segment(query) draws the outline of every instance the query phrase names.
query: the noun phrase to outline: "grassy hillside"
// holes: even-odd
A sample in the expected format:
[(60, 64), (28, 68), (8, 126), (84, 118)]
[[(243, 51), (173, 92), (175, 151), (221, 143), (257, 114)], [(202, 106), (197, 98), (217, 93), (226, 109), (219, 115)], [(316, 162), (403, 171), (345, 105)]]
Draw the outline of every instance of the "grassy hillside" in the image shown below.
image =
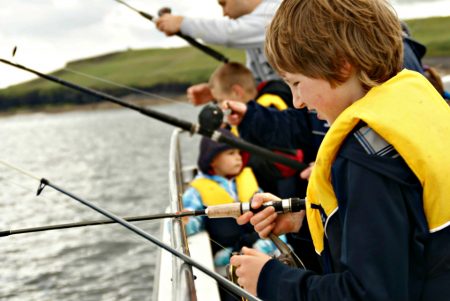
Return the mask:
[(433, 57), (440, 56), (450, 57), (450, 17), (434, 17), (434, 18), (405, 20), (410, 28), (413, 38), (427, 46), (427, 56)]
[[(77, 84), (97, 89), (116, 95), (129, 94), (125, 89), (71, 72), (72, 70), (119, 84), (154, 92), (181, 93), (188, 85), (208, 80), (209, 75), (221, 63), (192, 47), (183, 48), (162, 49), (130, 50), (72, 62), (68, 63), (66, 68), (52, 73), (52, 75)], [(39, 106), (44, 104), (56, 105), (70, 103), (89, 103), (97, 99), (84, 95), (43, 79), (37, 79), (28, 82), (0, 90), (0, 110), (8, 110), (16, 107)], [(241, 50), (213, 47), (217, 50), (233, 60), (243, 62), (245, 61), (245, 53)]]
[[(72, 73), (67, 70), (73, 70), (116, 83), (158, 93), (182, 93), (188, 85), (199, 82), (206, 81), (211, 73), (220, 63), (196, 49), (189, 47), (168, 49), (130, 50), (77, 61), (69, 63), (65, 68), (52, 74), (58, 77), (85, 86), (86, 86), (119, 96), (129, 93), (125, 89)], [(42, 79), (37, 79), (32, 81), (0, 90), (0, 111), (22, 108), (39, 107), (45, 105), (51, 106), (72, 103), (89, 103), (98, 100), (89, 96), (79, 93)], [(435, 18), (407, 20), (414, 38), (428, 47), (427, 57), (450, 57), (450, 17), (439, 17)], [(220, 47), (213, 47), (233, 60), (242, 62), (246, 59), (243, 51)]]

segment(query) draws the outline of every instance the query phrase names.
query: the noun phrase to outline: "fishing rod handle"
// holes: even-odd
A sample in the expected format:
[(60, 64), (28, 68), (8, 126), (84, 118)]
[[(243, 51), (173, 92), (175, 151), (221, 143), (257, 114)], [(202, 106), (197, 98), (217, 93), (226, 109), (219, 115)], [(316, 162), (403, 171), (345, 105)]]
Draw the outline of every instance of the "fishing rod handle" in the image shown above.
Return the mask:
[(241, 203), (231, 203), (227, 204), (223, 204), (219, 205), (208, 206), (205, 210), (206, 215), (210, 218), (218, 218), (233, 217), (237, 217), (241, 215), (242, 214), (241, 207)]
[(280, 213), (298, 212), (305, 209), (305, 199), (297, 198), (286, 198), (288, 199), (275, 200), (271, 200), (262, 204), (259, 208), (255, 209), (251, 207), (251, 202), (245, 203), (241, 203), (242, 211), (244, 213), (250, 211), (255, 214), (263, 210), (268, 207), (275, 207), (275, 212)]
[(268, 207), (275, 207), (275, 212), (279, 213), (298, 212), (305, 209), (305, 199), (297, 198), (289, 198), (287, 199), (277, 200), (273, 200), (263, 203), (259, 208), (255, 209), (251, 207), (251, 202), (245, 203), (237, 203), (225, 204), (210, 206), (205, 210), (206, 215), (211, 218), (237, 217), (249, 211), (253, 212), (255, 214), (263, 210)]

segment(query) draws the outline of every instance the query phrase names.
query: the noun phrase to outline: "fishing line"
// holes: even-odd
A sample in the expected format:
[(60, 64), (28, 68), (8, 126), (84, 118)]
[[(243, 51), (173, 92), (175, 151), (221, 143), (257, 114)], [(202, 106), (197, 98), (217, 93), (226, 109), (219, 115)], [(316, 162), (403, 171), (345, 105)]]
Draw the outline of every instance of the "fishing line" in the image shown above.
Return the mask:
[(62, 68), (61, 70), (67, 71), (71, 73), (75, 74), (88, 78), (96, 80), (100, 82), (106, 83), (112, 86), (123, 88), (129, 91), (138, 93), (144, 95), (156, 98), (170, 102), (180, 104), (191, 107), (193, 105), (191, 105), (184, 101), (181, 101), (170, 98), (157, 94), (149, 92), (136, 88), (122, 84), (109, 80), (102, 78), (89, 74), (83, 72), (68, 68)]
[(178, 251), (154, 237), (140, 228), (126, 221), (120, 217), (104, 209), (63, 189), (52, 183), (49, 180), (42, 178), (37, 193), (38, 195), (42, 193), (43, 189), (48, 186), (64, 194), (103, 215), (115, 221), (124, 227), (138, 235), (155, 244), (181, 259), (186, 263), (198, 269), (214, 279), (224, 286), (231, 290), (238, 295), (246, 298), (250, 300), (260, 300), (260, 299), (252, 295), (232, 282), (227, 280), (217, 273), (208, 269), (188, 256)]
[(2, 160), (0, 160), (0, 164), (1, 164), (20, 173), (38, 181), (42, 180), (41, 179), (41, 178), (36, 175), (35, 175), (30, 172), (26, 171), (23, 169)]
[[(0, 62), (32, 73), (48, 80), (78, 91), (87, 94), (103, 99), (138, 112), (144, 115), (185, 130), (193, 134), (199, 134), (210, 138), (215, 141), (225, 143), (235, 148), (249, 152), (253, 154), (258, 155), (273, 162), (277, 162), (300, 171), (309, 167), (309, 165), (287, 157), (264, 148), (245, 141), (237, 137), (229, 137), (222, 134), (219, 130), (208, 128), (201, 124), (197, 124), (182, 120), (175, 117), (152, 109), (134, 105), (119, 98), (106, 93), (89, 88), (81, 86), (54, 76), (50, 75), (34, 70), (22, 65), (0, 58)], [(221, 109), (216, 112), (222, 114)]]
[[(8, 236), (12, 234), (20, 234), (25, 233), (38, 232), (50, 230), (55, 230), (71, 228), (77, 227), (98, 225), (111, 224), (116, 222), (109, 220), (98, 220), (94, 221), (84, 222), (69, 223), (57, 225), (43, 226), (24, 229), (12, 230), (0, 231), (0, 236)], [(23, 169), (2, 160), (0, 160), (0, 164), (5, 166), (24, 175), (40, 182), (41, 180), (39, 177), (28, 172)], [(149, 220), (150, 215), (146, 216), (132, 217), (124, 217), (125, 220), (130, 221), (144, 221)], [(6, 179), (7, 182), (23, 189), (26, 191), (31, 191), (31, 189), (20, 184), (14, 182), (8, 179)], [(215, 244), (222, 249), (227, 249), (223, 245), (209, 237), (209, 240)], [(38, 197), (42, 198), (49, 201), (56, 202), (40, 195)], [(183, 213), (177, 214), (177, 218), (183, 217)], [(157, 213), (151, 216), (156, 217), (153, 221), (157, 218)], [(186, 216), (190, 216), (187, 213)]]
[[(169, 102), (191, 107), (191, 105), (184, 101), (177, 100), (154, 93), (149, 92), (136, 88), (109, 80), (90, 74), (76, 70), (66, 67), (59, 69), (71, 73), (76, 74), (83, 77), (91, 79), (108, 84), (112, 86), (119, 87), (127, 90), (133, 92), (152, 97)], [(14, 59), (17, 52), (18, 47), (14, 46), (11, 57)], [(181, 59), (178, 56), (176, 60), (171, 61), (171, 65), (176, 63)], [(167, 68), (167, 65), (164, 67)]]
[(77, 196), (55, 185), (49, 181), (43, 178), (40, 178), (33, 174), (2, 160), (0, 160), (0, 164), (13, 169), (27, 176), (38, 180), (40, 184), (37, 191), (37, 195), (40, 195), (45, 187), (48, 186), (61, 193), (79, 202), (105, 216), (119, 224), (138, 235), (153, 243), (171, 253), (181, 259), (186, 263), (198, 269), (209, 276), (214, 279), (224, 287), (236, 294), (244, 297), (250, 300), (258, 301), (259, 299), (217, 273), (208, 269), (188, 256), (174, 249), (168, 245), (162, 242), (155, 237), (140, 228), (133, 225), (122, 218), (108, 211), (97, 206), (92, 203)]

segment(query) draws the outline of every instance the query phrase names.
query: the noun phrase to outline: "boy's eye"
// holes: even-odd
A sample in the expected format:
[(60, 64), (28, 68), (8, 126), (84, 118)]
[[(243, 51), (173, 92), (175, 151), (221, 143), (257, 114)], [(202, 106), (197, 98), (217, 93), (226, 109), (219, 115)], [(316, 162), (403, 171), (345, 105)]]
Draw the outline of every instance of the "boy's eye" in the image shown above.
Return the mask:
[(230, 155), (234, 155), (240, 152), (238, 151), (240, 150), (235, 149), (231, 149), (233, 150), (229, 150), (228, 153)]
[(298, 86), (299, 82), (297, 82), (299, 81), (295, 82), (292, 84), (294, 87)]

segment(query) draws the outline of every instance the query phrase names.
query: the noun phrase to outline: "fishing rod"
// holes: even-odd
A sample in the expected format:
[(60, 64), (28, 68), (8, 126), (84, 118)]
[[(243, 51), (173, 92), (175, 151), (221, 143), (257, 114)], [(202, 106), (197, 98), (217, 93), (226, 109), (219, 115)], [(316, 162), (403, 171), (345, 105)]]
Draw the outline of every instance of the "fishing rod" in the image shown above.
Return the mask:
[[(252, 208), (250, 203), (235, 203), (210, 206), (203, 210), (196, 210), (173, 213), (161, 213), (157, 214), (128, 217), (123, 217), (122, 219), (128, 222), (144, 221), (161, 219), (166, 218), (179, 218), (193, 216), (207, 216), (210, 218), (237, 217), (249, 211), (250, 211), (256, 214), (268, 207), (274, 207), (276, 213), (298, 212), (305, 209), (305, 199), (295, 198), (288, 198), (290, 199), (276, 200), (267, 202), (257, 209)], [(109, 219), (103, 219), (101, 220), (96, 220), (61, 224), (44, 226), (26, 228), (0, 231), (0, 237), (4, 237), (12, 235), (63, 229), (118, 223), (116, 221)], [(39, 192), (40, 193), (42, 191), (43, 187)]]
[[(236, 137), (228, 137), (213, 128), (202, 126), (202, 123), (196, 124), (176, 118), (172, 116), (150, 109), (134, 105), (106, 93), (89, 88), (81, 86), (54, 76), (45, 74), (22, 65), (0, 58), (0, 62), (32, 73), (40, 77), (78, 91), (111, 102), (138, 112), (144, 115), (183, 129), (193, 134), (199, 134), (210, 138), (215, 141), (220, 142), (262, 157), (274, 162), (277, 162), (300, 171), (306, 169), (309, 165), (287, 157), (250, 143)], [(212, 114), (223, 114), (219, 108)]]
[[(26, 228), (10, 230), (6, 230), (0, 231), (0, 237), (4, 237), (12, 235), (29, 233), (40, 232), (44, 231), (65, 229), (99, 225), (114, 224), (118, 222), (110, 219), (103, 219), (101, 220), (96, 220), (80, 222), (68, 223), (35, 227)], [(176, 213), (168, 213), (149, 215), (138, 216), (128, 217), (123, 217), (123, 219), (129, 222), (144, 221), (160, 219), (165, 218), (179, 218), (187, 216), (194, 216), (205, 215), (204, 210), (200, 210), (195, 212), (193, 211)]]
[[(193, 38), (178, 31), (175, 35), (183, 39), (191, 45), (210, 56), (219, 61), (224, 63), (228, 63), (229, 59), (222, 54), (215, 50), (197, 41)], [(119, 3), (120, 3), (134, 11), (138, 13), (143, 17), (152, 22), (154, 22), (154, 16), (142, 11), (137, 9), (133, 7), (127, 3), (121, 0), (114, 0)], [(160, 17), (164, 13), (170, 13), (170, 9), (165, 8), (164, 10), (160, 10)]]
[[(279, 213), (298, 212), (305, 209), (306, 199), (294, 198), (274, 200), (266, 202), (256, 209), (251, 206), (251, 203), (234, 203), (210, 206), (202, 210), (195, 210), (172, 213), (161, 213), (152, 215), (124, 218), (127, 222), (165, 218), (176, 218), (192, 216), (200, 216), (205, 215), (211, 218), (236, 217), (250, 211), (255, 214), (263, 210), (268, 207), (273, 207), (275, 212)], [(115, 221), (107, 220), (96, 220), (98, 221), (81, 222), (77, 223), (54, 225), (12, 230), (0, 231), (0, 237), (17, 234), (69, 228), (94, 225), (115, 223)], [(292, 267), (305, 267), (301, 259), (295, 254), (293, 250), (276, 235), (272, 233), (268, 236), (282, 254), (277, 259), (286, 264)], [(38, 195), (42, 192), (48, 180), (43, 179), (7, 162), (0, 160), (0, 164), (4, 165), (35, 180), (39, 181), (40, 185), (37, 194)], [(310, 205), (315, 208), (314, 204)]]
[(106, 210), (65, 190), (50, 182), (49, 180), (42, 178), (37, 191), (37, 195), (40, 195), (45, 187), (48, 186), (61, 193), (79, 202), (105, 216), (119, 224), (138, 235), (153, 243), (171, 253), (182, 260), (186, 263), (198, 269), (214, 279), (219, 283), (235, 294), (243, 297), (249, 300), (256, 301), (260, 300), (237, 285), (215, 272), (210, 270), (201, 264), (197, 262), (188, 256), (178, 251), (170, 246), (159, 240), (155, 237), (118, 216)]

